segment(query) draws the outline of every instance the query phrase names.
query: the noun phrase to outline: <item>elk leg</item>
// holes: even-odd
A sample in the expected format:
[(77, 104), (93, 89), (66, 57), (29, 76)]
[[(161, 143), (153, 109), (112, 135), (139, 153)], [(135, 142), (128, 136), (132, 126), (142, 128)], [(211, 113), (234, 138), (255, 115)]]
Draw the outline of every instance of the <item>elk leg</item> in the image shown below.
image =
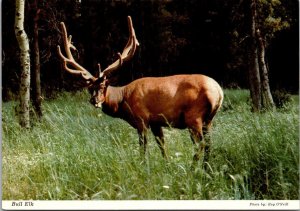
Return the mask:
[(151, 125), (151, 128), (153, 135), (154, 133), (155, 139), (161, 151), (163, 157), (166, 158), (167, 158), (166, 155), (164, 145), (164, 140), (162, 127), (158, 126), (155, 126)]
[(203, 126), (203, 132), (205, 141), (204, 154), (204, 163), (207, 162), (208, 162), (210, 153), (211, 139), (211, 124), (212, 126), (211, 122), (208, 123), (204, 125), (206, 126)]
[(196, 146), (195, 149), (195, 154), (193, 158), (194, 161), (198, 161), (200, 157), (200, 155), (204, 148), (205, 142), (204, 144), (203, 135), (202, 129), (201, 127), (197, 129), (190, 129), (189, 132), (190, 130), (191, 139), (195, 146)]
[(145, 157), (146, 152), (147, 142), (146, 131), (142, 130), (144, 131), (138, 131), (139, 137), (140, 153), (142, 157)]
[(205, 145), (205, 143), (203, 139), (203, 130), (202, 132), (203, 124), (203, 116), (200, 112), (200, 116), (195, 118), (195, 113), (199, 113), (198, 110), (191, 110), (185, 114), (185, 122), (188, 128), (190, 133), (191, 139), (195, 147), (195, 154), (193, 158), (194, 162), (194, 163), (198, 161), (203, 150)]
[(145, 158), (146, 151), (147, 145), (147, 132), (149, 125), (147, 124), (145, 124), (145, 122), (143, 118), (137, 118), (136, 120), (135, 118), (135, 123), (136, 127), (139, 137), (140, 153), (141, 157), (144, 158)]

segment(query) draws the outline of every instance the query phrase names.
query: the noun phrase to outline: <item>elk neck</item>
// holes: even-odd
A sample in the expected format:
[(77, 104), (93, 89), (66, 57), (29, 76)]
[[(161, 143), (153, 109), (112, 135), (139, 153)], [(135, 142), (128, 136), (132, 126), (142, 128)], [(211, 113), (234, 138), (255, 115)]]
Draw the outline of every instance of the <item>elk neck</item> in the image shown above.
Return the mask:
[(120, 87), (108, 86), (106, 92), (105, 101), (103, 104), (103, 112), (111, 116), (117, 116), (119, 112), (120, 104), (123, 102), (125, 90), (125, 86)]

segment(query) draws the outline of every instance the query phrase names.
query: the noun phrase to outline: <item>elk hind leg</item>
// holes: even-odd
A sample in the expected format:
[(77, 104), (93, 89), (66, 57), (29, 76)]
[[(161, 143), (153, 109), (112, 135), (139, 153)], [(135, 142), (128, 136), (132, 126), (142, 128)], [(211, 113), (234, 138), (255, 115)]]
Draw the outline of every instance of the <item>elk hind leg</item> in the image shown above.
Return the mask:
[(204, 159), (204, 163), (207, 163), (209, 158), (210, 153), (211, 139), (211, 135), (212, 121), (219, 108), (219, 106), (216, 107), (216, 108), (212, 110), (212, 112), (205, 117), (205, 120), (203, 126), (203, 132), (205, 141), (205, 145), (204, 152), (205, 150)]
[(203, 130), (204, 140), (205, 140), (204, 153), (204, 163), (208, 162), (210, 154), (211, 140), (211, 128), (212, 124), (210, 120), (209, 122), (205, 123), (202, 130)]
[(200, 157), (205, 145), (203, 138), (202, 123), (199, 119), (194, 125), (195, 126), (190, 127), (190, 130), (189, 128), (191, 139), (192, 141), (195, 146), (195, 154), (193, 158), (194, 161), (198, 161), (200, 158)]

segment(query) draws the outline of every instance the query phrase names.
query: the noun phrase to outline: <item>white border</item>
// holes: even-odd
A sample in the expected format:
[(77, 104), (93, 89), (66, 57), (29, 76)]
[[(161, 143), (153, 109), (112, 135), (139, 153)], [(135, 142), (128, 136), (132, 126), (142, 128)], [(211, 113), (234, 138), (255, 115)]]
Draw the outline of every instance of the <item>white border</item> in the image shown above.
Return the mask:
[(156, 209), (165, 210), (239, 210), (300, 210), (300, 202), (297, 200), (243, 200), (239, 201), (223, 200), (152, 200), (138, 200), (134, 201), (124, 200), (113, 200), (81, 201), (70, 200), (54, 201), (26, 201), (4, 200), (2, 203), (2, 209), (7, 210), (97, 210), (158, 210)]

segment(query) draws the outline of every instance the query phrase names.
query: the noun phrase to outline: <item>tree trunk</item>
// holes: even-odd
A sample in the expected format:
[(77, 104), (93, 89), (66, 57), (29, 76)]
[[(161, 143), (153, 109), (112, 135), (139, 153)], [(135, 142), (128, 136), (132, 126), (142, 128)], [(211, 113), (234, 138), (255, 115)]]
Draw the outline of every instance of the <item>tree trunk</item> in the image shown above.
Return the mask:
[(41, 90), (40, 73), (40, 56), (39, 52), (38, 33), (38, 26), (39, 14), (40, 10), (37, 7), (37, 1), (35, 1), (34, 6), (35, 15), (34, 20), (34, 31), (33, 44), (34, 64), (34, 70), (33, 74), (34, 78), (33, 83), (33, 105), (36, 112), (39, 118), (43, 117), (42, 116), (41, 102), (42, 102)]
[(249, 69), (248, 74), (249, 78), (250, 92), (251, 97), (253, 106), (252, 108), (254, 112), (257, 112), (261, 110), (261, 83), (259, 67), (258, 62), (257, 46), (256, 39), (256, 24), (255, 20), (256, 16), (256, 5), (255, 0), (251, 0), (250, 3), (250, 12), (251, 10), (250, 17), (250, 22), (251, 26), (250, 33), (251, 37), (250, 38), (250, 46), (248, 54), (249, 62)]
[(265, 109), (269, 110), (273, 110), (275, 109), (275, 105), (273, 99), (270, 89), (269, 82), (268, 71), (265, 60), (265, 46), (264, 41), (261, 35), (259, 30), (257, 30), (256, 36), (257, 34), (258, 48), (258, 53), (260, 72), (261, 79), (261, 83), (262, 91), (261, 89), (262, 99), (262, 107)]
[(24, 29), (24, 26), (25, 0), (16, 0), (15, 26), (15, 34), (19, 45), (20, 51), (21, 76), (20, 87), (20, 108), (19, 113), (20, 121), (20, 125), (25, 128), (29, 128), (30, 126), (30, 117), (29, 113), (30, 97), (30, 62), (29, 43), (27, 35)]

